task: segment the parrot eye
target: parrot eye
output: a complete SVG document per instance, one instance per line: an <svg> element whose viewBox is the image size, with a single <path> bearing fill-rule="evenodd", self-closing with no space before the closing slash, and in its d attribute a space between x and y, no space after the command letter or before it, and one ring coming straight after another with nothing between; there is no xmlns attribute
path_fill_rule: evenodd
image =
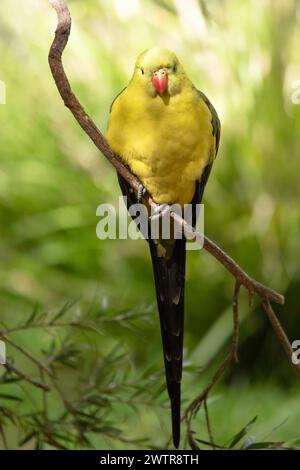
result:
<svg viewBox="0 0 300 470"><path fill-rule="evenodd" d="M143 76L145 72L144 73L144 69L145 68L141 67L141 72Z"/></svg>
<svg viewBox="0 0 300 470"><path fill-rule="evenodd" d="M177 69L177 64L174 64L172 68L173 72L176 73Z"/></svg>

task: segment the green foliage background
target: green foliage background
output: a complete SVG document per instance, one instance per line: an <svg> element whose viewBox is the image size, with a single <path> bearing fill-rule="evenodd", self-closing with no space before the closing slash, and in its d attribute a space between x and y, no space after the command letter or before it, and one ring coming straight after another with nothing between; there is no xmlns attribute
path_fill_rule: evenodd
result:
<svg viewBox="0 0 300 470"><path fill-rule="evenodd" d="M0 371L0 417L7 447L57 447L46 435L58 425L57 441L68 448L109 448L164 447L168 439L170 427L167 399L163 386L162 355L151 268L146 244L141 240L98 240L95 235L97 206L102 202L118 204L119 189L114 171L84 134L62 103L49 71L47 56L56 24L56 17L48 2L40 0L2 0L0 6L0 79L6 83L7 103L0 106L0 220L1 234L0 257L0 319L4 330L23 324L22 330L11 334L15 342L55 368L58 382L71 403L85 414L86 433L78 431L84 424L71 417L66 428L56 422L66 407L55 391L50 391L47 415L43 414L43 393L24 381L8 383L2 365ZM286 305L275 308L291 340L300 338L298 295L300 287L299 186L299 151L300 104L293 103L300 74L300 3L295 0L213 0L209 1L149 0L89 0L69 0L74 25L63 61L74 90L101 130L105 131L110 102L128 81L137 53L156 44L166 46L176 51L193 82L208 95L218 111L222 124L221 148L205 194L205 231L257 279L285 293ZM210 396L209 409L216 442L222 445L258 414L258 418L251 430L257 440L288 441L298 438L299 406L299 384L259 305L249 308L245 295L241 307L240 361ZM231 332L231 303L233 280L206 252L188 254L186 306L185 369L183 380L183 406L187 405L203 387L228 349ZM19 369L38 379L38 371L30 361L7 345L7 352ZM92 323L92 331L64 326L48 327L59 311L56 322L84 321ZM208 439L201 411L193 426L199 438ZM86 386L96 397L96 405L86 401ZM60 437L68 426L71 430L68 439ZM62 312L62 304L78 301ZM92 427L89 421L91 415L96 417Z"/></svg>

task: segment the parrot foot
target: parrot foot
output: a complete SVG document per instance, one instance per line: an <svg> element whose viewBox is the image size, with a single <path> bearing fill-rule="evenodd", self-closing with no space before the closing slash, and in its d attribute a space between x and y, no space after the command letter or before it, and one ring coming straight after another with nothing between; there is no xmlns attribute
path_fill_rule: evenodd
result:
<svg viewBox="0 0 300 470"><path fill-rule="evenodd" d="M170 214L171 210L169 205L167 204L159 204L155 209L152 215L149 217L150 221L154 221L158 219L163 219L163 217Z"/></svg>
<svg viewBox="0 0 300 470"><path fill-rule="evenodd" d="M140 183L138 187L137 194L137 201L139 204L142 200L143 195L144 196L146 192L146 188Z"/></svg>

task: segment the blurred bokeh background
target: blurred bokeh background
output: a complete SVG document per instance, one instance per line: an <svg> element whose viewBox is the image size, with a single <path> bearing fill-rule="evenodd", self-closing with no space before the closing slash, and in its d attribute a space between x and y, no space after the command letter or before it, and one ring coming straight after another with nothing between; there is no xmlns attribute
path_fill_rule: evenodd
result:
<svg viewBox="0 0 300 470"><path fill-rule="evenodd" d="M0 105L1 126L0 135L0 310L1 330L17 329L10 336L20 346L55 368L56 380L66 401L51 386L45 411L45 394L24 380L14 381L12 373L0 366L0 416L1 446L12 448L50 447L111 448L163 447L169 438L170 420L163 375L161 346L151 268L146 243L141 240L97 240L95 231L97 223L96 208L101 202L118 204L119 189L114 171L81 130L61 101L49 70L47 56L56 25L56 15L46 0L2 0L0 4L0 78L6 85L6 105ZM176 52L193 82L208 96L218 111L222 124L221 146L205 195L205 232L229 253L255 278L286 294L286 305L275 309L291 340L300 339L299 309L300 269L299 203L300 55L300 2L296 0L125 0L68 0L73 20L71 36L64 57L64 64L74 90L101 130L105 132L110 102L129 80L136 57L142 50L155 45L170 47ZM210 396L209 410L216 443L222 445L254 417L259 416L250 431L257 440L288 441L299 438L299 383L258 302L249 309L246 293L242 293L239 364L231 368ZM185 366L183 378L183 407L187 405L203 387L230 346L233 278L204 251L188 254L186 305ZM18 369L38 379L41 371L26 357L7 344L8 357ZM192 427L199 438L208 439L203 415L200 411ZM100 325L87 330L67 325L79 319ZM67 401L80 411L63 419ZM85 387L90 387L95 398L93 404L87 400ZM89 420L91 415L98 416L92 428Z"/></svg>

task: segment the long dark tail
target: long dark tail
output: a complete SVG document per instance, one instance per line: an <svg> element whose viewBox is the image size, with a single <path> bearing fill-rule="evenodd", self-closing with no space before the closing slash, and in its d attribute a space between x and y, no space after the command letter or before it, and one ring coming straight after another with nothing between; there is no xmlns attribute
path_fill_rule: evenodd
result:
<svg viewBox="0 0 300 470"><path fill-rule="evenodd" d="M171 258L167 260L157 256L157 247L153 240L149 239L149 243L153 267L158 308L160 320L167 388L171 404L173 442L175 447L178 448L180 440L180 429L181 415L180 411L181 399L181 385L184 323L184 299L185 277L186 239L176 240Z"/></svg>
<svg viewBox="0 0 300 470"><path fill-rule="evenodd" d="M149 239L149 243L154 274L157 301L160 320L167 388L171 404L173 441L176 448L179 446L180 436L180 413L181 391L182 359L183 343L184 317L184 302L186 243L185 238L176 240L171 258L167 260L157 256L157 247L153 240ZM118 179L123 195L127 197L127 207L137 202L135 194L131 190L129 185L118 173Z"/></svg>

